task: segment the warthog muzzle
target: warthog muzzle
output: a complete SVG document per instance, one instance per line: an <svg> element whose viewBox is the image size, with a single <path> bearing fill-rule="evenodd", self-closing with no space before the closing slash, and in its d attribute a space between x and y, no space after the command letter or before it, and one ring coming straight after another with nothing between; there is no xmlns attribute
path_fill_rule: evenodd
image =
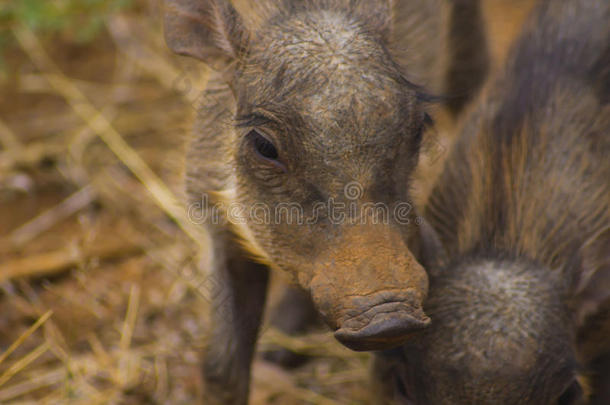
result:
<svg viewBox="0 0 610 405"><path fill-rule="evenodd" d="M335 244L316 261L309 287L315 305L328 324L335 332L335 337L348 348L359 351L384 350L401 345L415 332L427 327L431 321L422 310L422 304L427 294L428 280L426 273L410 252L398 234L391 232L383 232L359 229L359 231L343 236L340 243Z"/></svg>
<svg viewBox="0 0 610 405"><path fill-rule="evenodd" d="M355 310L348 311L346 319L340 322L340 326L335 332L334 336L343 344L349 348L357 351L384 350L400 345L414 332L424 328L429 325L430 321L414 298L415 294L407 292L396 294L389 292L381 292L368 297L353 298L355 308L360 308L359 312Z"/></svg>

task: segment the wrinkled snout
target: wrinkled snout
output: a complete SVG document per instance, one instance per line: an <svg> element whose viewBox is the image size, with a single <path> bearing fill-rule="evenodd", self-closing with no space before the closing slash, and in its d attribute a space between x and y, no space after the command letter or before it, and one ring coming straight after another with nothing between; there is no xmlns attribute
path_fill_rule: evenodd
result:
<svg viewBox="0 0 610 405"><path fill-rule="evenodd" d="M398 346L405 342L412 333L426 327L430 323L430 319L425 315L417 299L415 291L402 291L394 293L390 291L376 293L368 297L354 298L348 307L354 308L346 312L346 318L341 320L340 326L335 332L335 337L348 348L359 351L378 350L383 350Z"/></svg>
<svg viewBox="0 0 610 405"><path fill-rule="evenodd" d="M428 278L423 268L415 259L398 235L384 233L364 234L360 232L352 236L345 238L342 243L333 247L315 264L314 273L309 286L315 305L328 324L335 332L335 337L348 348L359 351L384 350L401 345L414 333L426 327L431 322L421 307L428 291Z"/></svg>

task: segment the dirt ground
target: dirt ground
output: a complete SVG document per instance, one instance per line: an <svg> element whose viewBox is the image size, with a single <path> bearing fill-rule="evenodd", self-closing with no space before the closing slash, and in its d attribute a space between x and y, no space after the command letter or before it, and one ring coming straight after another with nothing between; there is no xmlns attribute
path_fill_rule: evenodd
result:
<svg viewBox="0 0 610 405"><path fill-rule="evenodd" d="M193 404L203 397L199 373L200 353L209 326L208 317L209 280L194 264L205 249L205 238L185 218L181 204L183 151L199 92L205 85L207 74L205 66L171 55L162 41L158 2L141 0L136 8L107 18L102 35L91 44L79 45L59 36L41 37L21 25L10 28L17 44L7 50L8 73L0 83L0 355L0 404ZM367 355L343 349L324 329L298 339L286 336L266 326L260 339L259 352L274 343L311 356L313 360L294 370L284 370L257 358L254 367L251 398L253 404L367 404Z"/></svg>

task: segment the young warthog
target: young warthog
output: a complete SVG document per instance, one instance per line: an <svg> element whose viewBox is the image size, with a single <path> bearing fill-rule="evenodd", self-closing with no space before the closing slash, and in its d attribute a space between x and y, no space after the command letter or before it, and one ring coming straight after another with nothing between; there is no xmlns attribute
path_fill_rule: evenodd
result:
<svg viewBox="0 0 610 405"><path fill-rule="evenodd" d="M508 404L567 405L584 403L609 404L610 354L610 2L604 0L543 0L534 10L507 63L505 70L484 92L479 106L468 120L426 208L426 214L447 254L424 264L430 274L430 293L425 308L433 324L402 348L376 356L374 374L386 396L401 404L468 405Z"/></svg>
<svg viewBox="0 0 610 405"><path fill-rule="evenodd" d="M187 159L187 188L192 204L203 200L212 215L208 225L214 237L213 277L218 290L214 297L213 331L205 357L206 394L209 402L244 403L247 399L250 363L265 299L268 266L290 273L301 287L310 292L316 307L344 345L357 350L386 349L403 343L412 332L426 327L430 321L421 308L428 286L427 274L406 246L415 228L408 225L414 218L409 191L411 176L416 163L426 117L424 93L408 79L394 51L409 59L409 75L425 82L435 71L433 55L440 49L440 1L362 0L269 1L250 6L263 12L255 18L246 18L227 0L165 0L165 32L168 45L177 53L193 56L211 64L217 72L205 92ZM428 46L410 47L408 42L415 35Z"/></svg>

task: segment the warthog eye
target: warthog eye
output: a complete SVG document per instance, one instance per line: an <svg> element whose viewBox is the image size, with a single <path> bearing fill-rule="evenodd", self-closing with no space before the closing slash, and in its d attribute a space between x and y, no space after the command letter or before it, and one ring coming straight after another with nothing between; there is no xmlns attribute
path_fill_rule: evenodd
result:
<svg viewBox="0 0 610 405"><path fill-rule="evenodd" d="M278 150L272 142L265 136L253 128L246 136L248 142L253 149L256 156L265 163L266 163L284 172L288 172L286 166L278 160L279 156Z"/></svg>
<svg viewBox="0 0 610 405"><path fill-rule="evenodd" d="M257 153L263 158L272 160L276 160L278 157L278 152L276 148L271 141L266 138L257 131L252 129L247 135Z"/></svg>
<svg viewBox="0 0 610 405"><path fill-rule="evenodd" d="M557 405L573 405L580 404L583 398L583 390L577 380L573 380L567 387L557 400Z"/></svg>

